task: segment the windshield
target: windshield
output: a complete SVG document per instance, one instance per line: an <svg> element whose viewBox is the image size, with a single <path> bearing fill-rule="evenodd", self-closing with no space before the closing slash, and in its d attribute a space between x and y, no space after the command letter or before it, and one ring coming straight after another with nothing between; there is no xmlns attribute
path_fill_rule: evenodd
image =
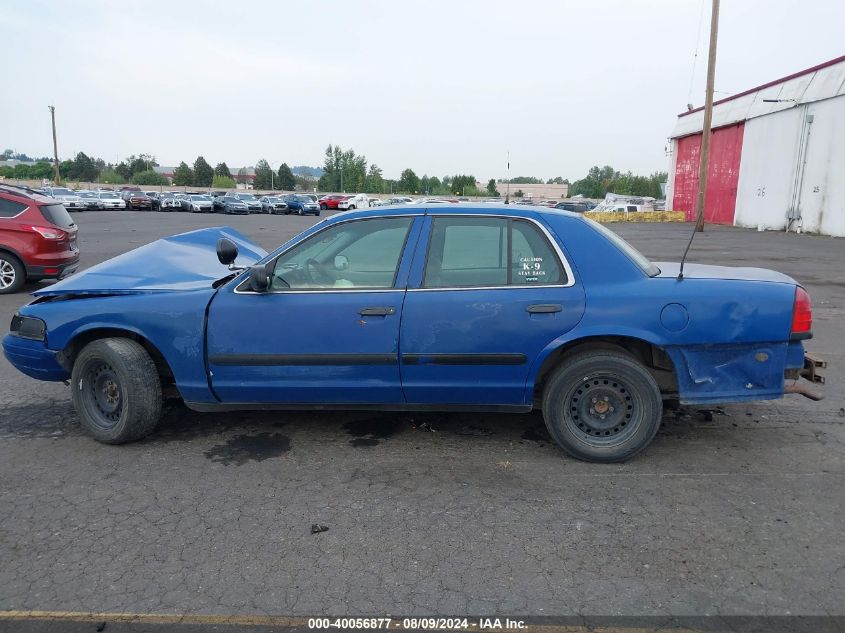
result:
<svg viewBox="0 0 845 633"><path fill-rule="evenodd" d="M192 201L208 201L209 199L207 196L203 195L192 195L191 198Z"/></svg>
<svg viewBox="0 0 845 633"><path fill-rule="evenodd" d="M230 196L227 196L223 198L224 201L229 202L240 202L240 200L238 198Z"/></svg>
<svg viewBox="0 0 845 633"><path fill-rule="evenodd" d="M119 196L113 193L100 193L99 196L100 198L113 199L119 199Z"/></svg>
<svg viewBox="0 0 845 633"><path fill-rule="evenodd" d="M248 194L240 194L238 197L243 201L255 201L256 199L254 195Z"/></svg>
<svg viewBox="0 0 845 633"><path fill-rule="evenodd" d="M660 273L660 269L651 262L646 257L617 234L603 225L588 218L584 218L589 224L608 239L621 250L646 274L650 277L654 277Z"/></svg>
<svg viewBox="0 0 845 633"><path fill-rule="evenodd" d="M93 193L87 192L78 192L77 195L83 198L91 198L95 197Z"/></svg>
<svg viewBox="0 0 845 633"><path fill-rule="evenodd" d="M302 195L294 196L295 200L306 203L310 203L314 201L310 198L310 197Z"/></svg>
<svg viewBox="0 0 845 633"><path fill-rule="evenodd" d="M68 189L62 188L53 188L52 191L53 195L71 196L75 194Z"/></svg>

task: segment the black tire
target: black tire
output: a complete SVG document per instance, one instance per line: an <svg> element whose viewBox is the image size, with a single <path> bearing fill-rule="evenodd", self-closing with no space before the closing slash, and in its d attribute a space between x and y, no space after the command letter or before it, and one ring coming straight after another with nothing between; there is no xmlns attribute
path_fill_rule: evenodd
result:
<svg viewBox="0 0 845 633"><path fill-rule="evenodd" d="M297 211L297 214L301 216L304 215L304 207L300 207Z"/></svg>
<svg viewBox="0 0 845 633"><path fill-rule="evenodd" d="M611 350L597 350L578 354L568 359L550 376L543 393L542 407L546 426L552 438L569 454L584 461L609 463L622 461L636 455L651 443L660 425L662 413L662 399L657 383L645 367L629 354Z"/></svg>
<svg viewBox="0 0 845 633"><path fill-rule="evenodd" d="M356 206L354 205L349 205L348 209L346 210L355 210L356 208Z"/></svg>
<svg viewBox="0 0 845 633"><path fill-rule="evenodd" d="M0 251L0 295L16 293L24 286L26 279L26 273L25 268L21 261L15 256L10 253Z"/></svg>
<svg viewBox="0 0 845 633"><path fill-rule="evenodd" d="M85 346L75 360L72 371L72 400L84 429L98 441L110 444L119 444L141 439L154 430L161 416L162 400L160 381L155 365L146 350L135 341L124 338L107 338L94 341Z"/></svg>
<svg viewBox="0 0 845 633"><path fill-rule="evenodd" d="M323 203L324 204L320 204L320 208L323 212L324 211L328 209L327 205Z"/></svg>

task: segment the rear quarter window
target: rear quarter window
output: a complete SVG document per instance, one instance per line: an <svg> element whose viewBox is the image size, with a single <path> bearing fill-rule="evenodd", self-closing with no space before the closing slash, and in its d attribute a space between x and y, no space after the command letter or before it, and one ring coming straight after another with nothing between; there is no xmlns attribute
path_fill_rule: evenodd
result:
<svg viewBox="0 0 845 633"><path fill-rule="evenodd" d="M47 221L56 226L63 228L70 228L75 226L75 223L63 205L58 204L39 205L39 209L42 215Z"/></svg>
<svg viewBox="0 0 845 633"><path fill-rule="evenodd" d="M11 218L16 216L23 212L27 208L26 204L10 200L0 198L0 218Z"/></svg>

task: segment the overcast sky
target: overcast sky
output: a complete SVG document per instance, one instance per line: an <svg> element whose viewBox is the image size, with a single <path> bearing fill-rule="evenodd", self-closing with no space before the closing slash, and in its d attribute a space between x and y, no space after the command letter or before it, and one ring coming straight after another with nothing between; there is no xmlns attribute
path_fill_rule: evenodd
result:
<svg viewBox="0 0 845 633"><path fill-rule="evenodd" d="M353 148L395 178L405 166L430 175L471 173L480 179L505 177L506 152L510 151L511 175L580 178L593 163L644 173L666 169L665 141L685 103L703 104L710 0L425 0L327 0L208 2L173 0L132 3L103 0L3 0L0 21L2 98L0 102L0 145L38 156L52 154L48 105L56 105L60 158L72 157L79 150L113 163L132 153L152 153L161 164L191 163L201 153L212 165L225 160L230 167L253 164L264 156L275 168L279 163L320 165L327 143ZM844 54L844 0L722 0L716 81L717 99ZM699 61L691 72L700 27Z"/></svg>

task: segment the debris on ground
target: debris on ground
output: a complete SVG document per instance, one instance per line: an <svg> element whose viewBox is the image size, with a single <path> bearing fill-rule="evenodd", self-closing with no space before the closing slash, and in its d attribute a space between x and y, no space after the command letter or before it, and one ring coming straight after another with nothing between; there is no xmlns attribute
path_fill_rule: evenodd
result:
<svg viewBox="0 0 845 633"><path fill-rule="evenodd" d="M493 432L486 428L470 425L463 425L454 430L454 434L465 436L489 436L493 434Z"/></svg>
<svg viewBox="0 0 845 633"><path fill-rule="evenodd" d="M311 525L311 534L316 534L328 531L329 527L324 525L316 524L316 523Z"/></svg>

